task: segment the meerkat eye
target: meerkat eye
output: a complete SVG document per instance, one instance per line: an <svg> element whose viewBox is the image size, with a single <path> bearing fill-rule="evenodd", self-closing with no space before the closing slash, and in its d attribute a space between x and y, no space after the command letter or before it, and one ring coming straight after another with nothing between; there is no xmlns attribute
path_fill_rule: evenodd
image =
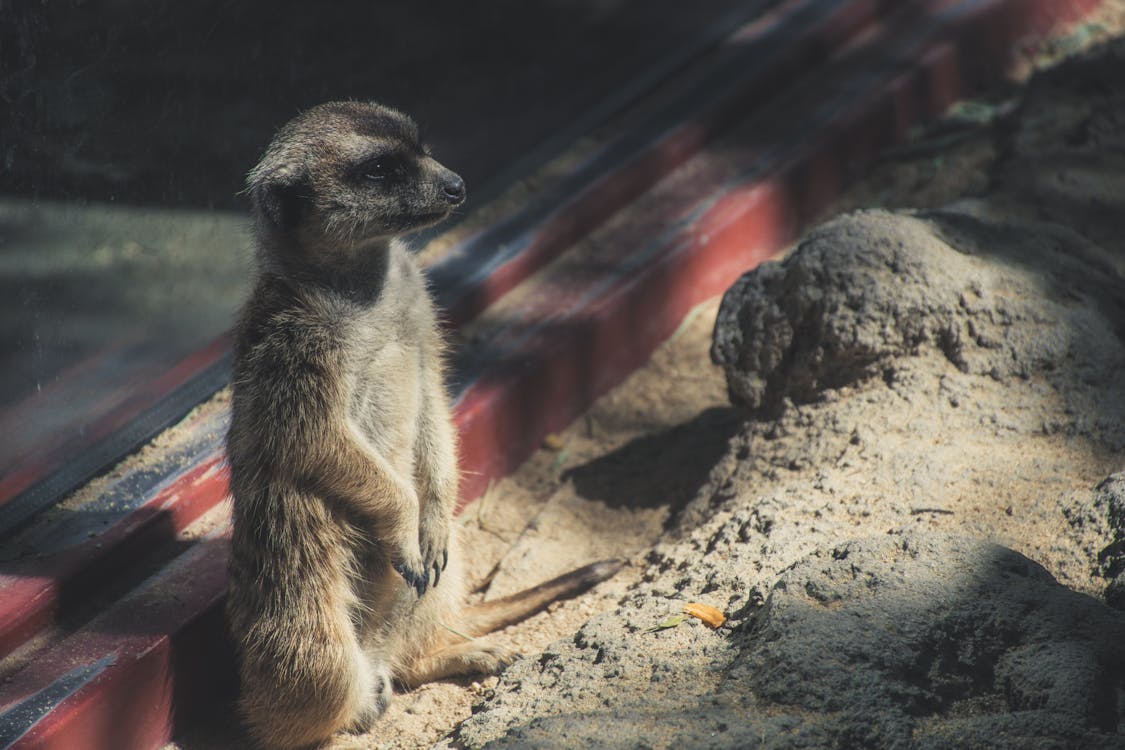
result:
<svg viewBox="0 0 1125 750"><path fill-rule="evenodd" d="M362 181L370 183L382 183L397 182L405 177L407 168L401 156L396 154L384 154L373 158L361 164L356 173Z"/></svg>
<svg viewBox="0 0 1125 750"><path fill-rule="evenodd" d="M370 161L363 165L361 172L363 180L376 182L386 180L392 170L389 167L387 160L382 158L378 158Z"/></svg>

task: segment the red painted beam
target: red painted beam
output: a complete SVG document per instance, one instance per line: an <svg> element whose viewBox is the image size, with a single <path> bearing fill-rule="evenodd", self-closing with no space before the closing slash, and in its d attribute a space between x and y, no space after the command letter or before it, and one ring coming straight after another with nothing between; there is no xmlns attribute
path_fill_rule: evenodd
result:
<svg viewBox="0 0 1125 750"><path fill-rule="evenodd" d="M690 157L739 113L754 107L809 66L829 59L896 4L881 0L789 0L730 37L720 58L707 64L694 80L707 89L703 109L684 111L684 92L671 95L672 107L654 120L643 123L648 130L639 136L627 131L606 148L623 150L628 158L580 185L577 193L528 230L531 240L489 276L472 278L458 268L488 265L479 254L495 252L494 246L478 247L473 239L450 252L457 262L447 261L434 268L440 294L446 288L477 301L455 313L463 321L481 305L491 302L670 171ZM161 480L166 488L153 493L134 510L107 529L91 529L91 538L46 558L0 562L0 656L14 651L22 642L81 604L81 596L117 575L147 550L168 544L177 533L224 497L225 487L198 484L218 461L220 438L195 460L207 462L207 468L178 471ZM111 410L106 420L93 428L103 437L122 427L135 410L223 357L228 347L225 337L152 380L145 389ZM0 502L56 466L47 459L0 480ZM106 490L108 496L136 493L136 476L126 476ZM37 537L39 524L13 537L13 547L30 546L21 540ZM734 76L723 75L733 62L756 61ZM41 445L35 455L59 458ZM441 286L442 270L457 284ZM225 431L225 425L212 425L217 436Z"/></svg>
<svg viewBox="0 0 1125 750"><path fill-rule="evenodd" d="M709 64L702 74L710 86L723 84L705 100L708 106L698 111L673 111L671 120L666 113L650 125L653 130L637 138L629 131L609 145L626 149L629 159L586 183L576 194L531 231L532 240L491 276L469 281L456 267L438 264L437 276L444 267L456 281L456 292L476 301L453 312L462 321L497 297L694 153L733 116L758 102L802 66L821 61L885 12L882 0L790 0L734 35L725 47L743 49L734 59L762 54L764 63L751 68L749 76L732 76L733 85L711 69L729 64L730 54ZM171 477L169 497L154 497L105 532L98 528L90 540L49 559L0 563L0 655L8 653L72 608L73 592L90 591L122 569L138 552L164 543L224 496L221 488L194 487L196 477L190 472ZM153 379L149 387L118 404L91 431L102 437L122 428L135 412L158 395L193 376L223 357L228 345L224 338L184 361L181 365ZM40 445L30 452L41 458L0 479L0 504L58 468L59 452ZM450 253L473 266L485 265L478 249L463 246ZM484 253L496 250L485 242ZM782 51L769 58L772 47ZM812 22L798 25L807 16Z"/></svg>
<svg viewBox="0 0 1125 750"><path fill-rule="evenodd" d="M693 81L707 96L697 103L697 92L688 92L692 108L684 111L684 101L668 103L669 112L658 112L648 131L635 126L600 150L577 186L566 184L567 194L544 202L552 208L544 214L523 208L483 232L456 247L432 269L436 289L451 322L458 324L468 320L700 149L711 136L743 112L773 95L789 80L817 64L875 20L902 5L894 0L788 0L733 35ZM141 388L111 394L111 402L96 408L80 405L81 378L67 376L53 386L55 400L75 404L69 419L73 429L54 429L24 440L18 449L0 451L0 522L5 518L4 504L59 477L60 470L82 475L73 469L99 439L118 436L170 391L215 366L226 356L230 346L225 336L169 370L133 379ZM42 393L9 414L0 414L0 424L18 424L28 408L41 411ZM715 75L715 68L742 61L736 75ZM60 443L57 435L73 436Z"/></svg>
<svg viewBox="0 0 1125 750"><path fill-rule="evenodd" d="M614 167L573 191L544 215L535 216L535 225L505 237L493 227L459 245L431 269L447 319L455 326L467 322L693 156L716 134L820 64L892 12L907 18L917 16L914 6L886 0L788 0L732 36L707 71L710 78L682 83L679 106L691 101L694 111L681 122L669 124L664 117L653 123L640 123L599 150ZM712 68L727 73L716 77Z"/></svg>
<svg viewBox="0 0 1125 750"><path fill-rule="evenodd" d="M103 533L95 534L57 554L0 564L0 652L8 655L37 633L51 627L57 618L67 614L69 599L84 597L87 582L94 589L157 549L171 542L177 533L223 500L227 492L227 472L221 455L216 449L201 463L190 467L176 478L172 484L159 490L145 503Z"/></svg>
<svg viewBox="0 0 1125 750"><path fill-rule="evenodd" d="M466 391L456 410L462 441L462 462L474 469L463 478L463 497L479 497L491 480L509 473L539 446L544 436L565 427L598 396L609 390L647 360L656 346L670 335L692 307L721 293L741 273L776 253L796 234L795 212L788 197L767 183L731 191L680 235L673 236L644 266L622 276L564 319L546 326L522 345L513 365L487 373ZM544 295L563 305L580 290L564 290L561 285Z"/></svg>
<svg viewBox="0 0 1125 750"><path fill-rule="evenodd" d="M226 647L220 607L226 578L227 540L212 537L197 544L147 585L140 588L70 637L41 655L0 688L0 703L5 703L0 721L0 745L6 748L85 748L110 750L161 747L171 736L174 718L201 700L214 701L232 693L232 655ZM17 719L43 717L24 731Z"/></svg>
<svg viewBox="0 0 1125 750"><path fill-rule="evenodd" d="M1061 3L1031 0L964 2L937 0L926 4L938 25L921 49L913 50L908 67L833 114L813 138L801 139L792 153L780 157L759 177L730 189L710 207L711 195L684 213L701 213L644 268L630 267L612 251L637 245L639 237L601 238L598 244L609 252L598 257L598 266L620 268L611 293L568 317L566 326L546 324L534 340L519 342L520 367L489 375L469 389L460 403L463 459L475 470L463 480L466 499L478 496L492 479L507 474L533 452L545 435L565 427L584 406L617 384L648 358L654 343L666 339L693 306L722 292L742 273L798 238L799 230L824 213L879 149L902 140L913 126L937 117L956 101L1004 72L995 49L1007 50L1024 35L1053 28L1058 19L1073 19L1097 6L1096 2L1074 2L1069 15L1061 13ZM547 320L576 303L568 295L568 279L557 280L546 295L530 296L526 305L503 312L512 320ZM889 26L866 41L872 47L893 46L900 30ZM802 114L782 109L775 116L784 128ZM704 186L689 183L681 193L685 203ZM720 170L701 168L703 182ZM660 215L636 223L660 225ZM985 67L975 64L981 54L991 62ZM965 70L975 70L975 79L963 79ZM519 328L512 336L528 336Z"/></svg>
<svg viewBox="0 0 1125 750"><path fill-rule="evenodd" d="M674 217L663 213L640 217L636 225L662 227L667 231L610 247L619 256L599 266L609 274L599 282L574 283L575 270L563 265L537 282L541 295L529 294L515 309L547 311L546 322L521 331L510 329L495 336L493 342L519 344L469 386L460 402L457 420L465 445L466 497L490 477L502 475L540 442L536 437L565 425L597 395L611 387L645 359L692 305L721 291L745 269L780 248L856 172L856 161L870 158L877 143L892 141L911 120L950 101L965 82L942 71L972 69L971 60L1034 30L1035 9L1048 0L983 0L973 3L929 3L935 11L949 11L935 19L933 33L911 64L885 70L849 99L849 106L786 146L747 151L749 174L712 189ZM225 565L225 549L218 539L200 543L139 590L13 676L0 690L0 705L33 712L37 696L54 708L13 742L12 747L153 747L169 735L173 708L188 706L201 695L186 688L192 667L210 664L225 673L230 661L214 657ZM697 187L688 176L677 182L667 189ZM67 693L51 703L51 685ZM934 86L934 80L958 84Z"/></svg>

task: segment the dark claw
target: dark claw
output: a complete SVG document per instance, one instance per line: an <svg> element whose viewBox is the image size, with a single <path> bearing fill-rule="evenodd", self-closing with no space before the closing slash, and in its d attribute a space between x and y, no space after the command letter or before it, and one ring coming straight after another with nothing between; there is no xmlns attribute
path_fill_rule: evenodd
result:
<svg viewBox="0 0 1125 750"><path fill-rule="evenodd" d="M418 575L403 563L394 563L393 567L403 578L409 585L415 589L419 596L423 595L427 587L427 582L424 577Z"/></svg>
<svg viewBox="0 0 1125 750"><path fill-rule="evenodd" d="M393 567L407 583L413 586L413 581L414 577L410 570L404 565L406 564L395 562L397 563L393 563Z"/></svg>
<svg viewBox="0 0 1125 750"><path fill-rule="evenodd" d="M443 556L441 567L442 570L444 570L448 563L449 556L448 549L444 549L442 554Z"/></svg>
<svg viewBox="0 0 1125 750"><path fill-rule="evenodd" d="M434 572L433 587L436 588L440 580L442 569L436 562L433 568Z"/></svg>

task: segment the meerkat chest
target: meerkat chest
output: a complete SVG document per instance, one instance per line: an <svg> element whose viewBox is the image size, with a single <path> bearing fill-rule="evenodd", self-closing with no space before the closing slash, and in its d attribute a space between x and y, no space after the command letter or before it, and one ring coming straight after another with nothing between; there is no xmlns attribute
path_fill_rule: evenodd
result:
<svg viewBox="0 0 1125 750"><path fill-rule="evenodd" d="M366 441L383 456L396 463L409 460L417 433L417 424L422 405L420 354L417 347L405 342L393 340L366 351L356 364L352 379L350 406L350 417Z"/></svg>
<svg viewBox="0 0 1125 750"><path fill-rule="evenodd" d="M424 407L426 369L435 355L430 351L432 316L421 280L413 290L400 282L394 289L394 294L384 296L384 304L357 317L352 327L352 345L350 416L370 445L382 455L403 468L411 461L421 413Z"/></svg>

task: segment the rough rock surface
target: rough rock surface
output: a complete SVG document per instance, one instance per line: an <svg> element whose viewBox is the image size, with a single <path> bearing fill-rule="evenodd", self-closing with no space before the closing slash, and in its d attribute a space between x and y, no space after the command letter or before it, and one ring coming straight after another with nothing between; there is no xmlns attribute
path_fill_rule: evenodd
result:
<svg viewBox="0 0 1125 750"><path fill-rule="evenodd" d="M731 626L714 633L699 625L648 633L623 620L623 611L587 623L572 640L510 670L490 699L489 709L464 723L458 738L469 747L759 747L782 748L865 747L1119 747L1125 742L1117 737L1125 650L1125 618L1096 600L1060 586L1041 566L1004 547L956 536L907 533L848 542L810 554L782 574L765 604ZM543 695L527 706L525 692Z"/></svg>
<svg viewBox="0 0 1125 750"><path fill-rule="evenodd" d="M1004 134L1002 160L995 171L993 200L1002 201L1007 213L1049 221L1069 227L1105 247L1119 246L1125 236L1125 88L1120 83L1125 64L1125 45L1120 40L1091 55L1048 70L1035 77L1013 118L1010 132Z"/></svg>
<svg viewBox="0 0 1125 750"><path fill-rule="evenodd" d="M1085 550L1089 559L1093 560L1094 573L1110 581L1104 594L1108 605L1125 611L1125 472L1110 476L1085 497L1079 497L1070 505L1064 508L1064 513L1071 527L1077 530L1092 532L1092 538L1096 543Z"/></svg>
<svg viewBox="0 0 1125 750"><path fill-rule="evenodd" d="M848 543L816 552L782 575L748 637L748 654L731 668L731 681L743 681L758 699L814 712L812 718L794 712L801 722L827 734L834 746L960 748L986 745L1016 748L1054 747L1065 742L1077 747L1125 746L1125 738L1115 736L1122 718L1119 692L1125 676L1125 618L1094 599L1059 586L1041 566L1006 548L971 539L932 534L883 537Z"/></svg>
<svg viewBox="0 0 1125 750"><path fill-rule="evenodd" d="M794 253L779 263L769 263L743 276L725 295L716 327L712 358L725 368L732 401L755 411L780 409L787 399L800 403L816 400L825 392L875 375L892 376L895 360L930 346L962 371L1002 380L1045 373L1049 381L1060 381L1058 373L1100 383L1122 378L1121 353L1104 351L1104 341L1113 339L1125 318L1125 290L1111 255L1070 230L1054 224L1007 225L952 211L907 215L876 210L848 215L815 229ZM1124 404L1108 404L1094 430L1123 425ZM1125 445L1125 431L1109 429L1116 445Z"/></svg>

